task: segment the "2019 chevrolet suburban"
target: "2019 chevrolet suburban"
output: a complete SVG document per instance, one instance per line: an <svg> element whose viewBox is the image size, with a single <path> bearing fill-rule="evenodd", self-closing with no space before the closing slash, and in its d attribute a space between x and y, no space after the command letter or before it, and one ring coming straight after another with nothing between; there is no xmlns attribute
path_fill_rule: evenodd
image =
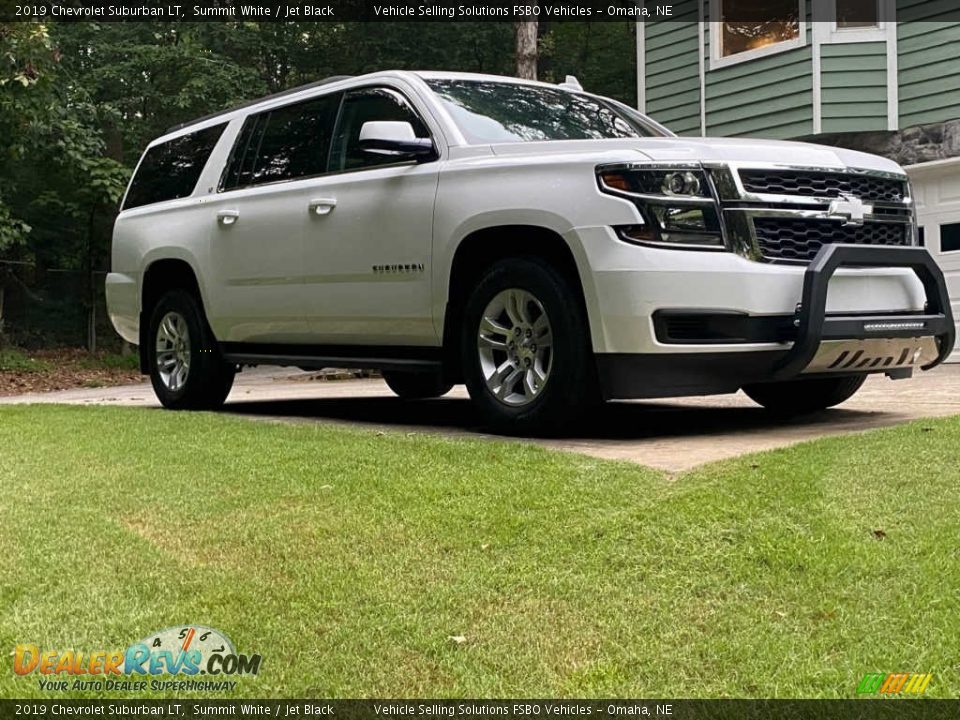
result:
<svg viewBox="0 0 960 720"><path fill-rule="evenodd" d="M919 247L908 178L897 164L869 154L793 142L679 137L618 101L585 93L572 81L559 86L494 76L433 72L381 72L360 77L334 78L267 98L172 129L149 145L133 175L115 226L107 296L112 321L123 338L140 346L141 363L163 405L170 408L215 408L224 402L239 367L263 364L376 368L401 399L437 398L462 381L488 423L519 432L555 425L597 400L744 392L763 406L782 412L812 411L844 402L872 372L900 379L943 361L953 348L955 330L942 275L925 249Z"/></svg>

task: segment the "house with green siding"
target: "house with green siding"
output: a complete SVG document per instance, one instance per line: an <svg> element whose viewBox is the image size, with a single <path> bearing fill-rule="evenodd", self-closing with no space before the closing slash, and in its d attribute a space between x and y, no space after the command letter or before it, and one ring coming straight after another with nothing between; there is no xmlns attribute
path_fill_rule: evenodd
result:
<svg viewBox="0 0 960 720"><path fill-rule="evenodd" d="M681 135L748 136L779 138L803 138L870 133L887 133L960 119L960 22L956 0L822 0L777 0L764 5L782 11L781 17L765 17L763 22L722 20L748 0L683 0L674 5L674 20L638 24L638 93L640 108ZM906 156L903 160L935 159L936 148L915 148L918 157ZM871 143L890 143L891 138L873 137ZM844 20L845 5L857 12ZM896 147L886 148L896 155Z"/></svg>
<svg viewBox="0 0 960 720"><path fill-rule="evenodd" d="M680 135L792 139L859 150L887 156L903 165L911 176L923 241L945 269L954 294L960 297L960 3L953 0L732 0L680 0L673 5L673 19L637 25L638 99L639 108Z"/></svg>

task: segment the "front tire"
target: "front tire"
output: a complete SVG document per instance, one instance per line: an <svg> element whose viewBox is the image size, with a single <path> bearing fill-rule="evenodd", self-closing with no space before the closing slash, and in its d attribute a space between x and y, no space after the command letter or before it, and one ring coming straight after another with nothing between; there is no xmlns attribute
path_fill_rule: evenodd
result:
<svg viewBox="0 0 960 720"><path fill-rule="evenodd" d="M466 302L461 332L461 355L464 377L470 395L488 424L503 433L552 432L573 419L581 408L599 399L596 369L590 345L588 327L578 288L558 270L537 257L517 257L499 261L487 270Z"/></svg>
<svg viewBox="0 0 960 720"><path fill-rule="evenodd" d="M453 383L446 382L440 373L426 372L395 372L383 371L383 378L390 389L400 398L406 400L415 400L437 398L443 396L452 389Z"/></svg>
<svg viewBox="0 0 960 720"><path fill-rule="evenodd" d="M780 415L796 415L817 412L843 403L855 394L865 382L866 375L832 378L820 378L804 379L744 386L743 392L754 401L768 410Z"/></svg>
<svg viewBox="0 0 960 720"><path fill-rule="evenodd" d="M156 395L165 408L181 410L211 410L221 407L233 384L236 368L223 360L219 347L209 327L200 305L195 296L184 290L178 289L167 292L157 303L151 313L146 351L150 378Z"/></svg>

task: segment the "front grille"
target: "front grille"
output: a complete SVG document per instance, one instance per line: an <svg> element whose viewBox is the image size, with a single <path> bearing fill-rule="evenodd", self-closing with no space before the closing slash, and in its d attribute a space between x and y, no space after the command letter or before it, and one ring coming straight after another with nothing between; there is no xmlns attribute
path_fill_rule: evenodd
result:
<svg viewBox="0 0 960 720"><path fill-rule="evenodd" d="M753 222L759 249L764 259L776 261L810 262L824 244L841 243L873 245L907 245L909 241L908 225L903 223L868 222L861 226L849 226L837 221L788 218L778 218L756 217Z"/></svg>
<svg viewBox="0 0 960 720"><path fill-rule="evenodd" d="M903 202L906 195L906 181L900 179L858 174L836 173L813 171L745 169L740 171L740 177L745 190L750 193L784 195L823 198L836 198L844 194L849 194L867 202Z"/></svg>

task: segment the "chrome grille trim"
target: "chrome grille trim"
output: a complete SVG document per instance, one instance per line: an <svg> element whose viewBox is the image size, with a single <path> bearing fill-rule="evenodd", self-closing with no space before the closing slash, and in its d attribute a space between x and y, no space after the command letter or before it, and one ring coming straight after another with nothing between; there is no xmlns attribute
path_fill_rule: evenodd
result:
<svg viewBox="0 0 960 720"><path fill-rule="evenodd" d="M906 196L899 202L873 202L877 206L902 207L912 207L912 201L907 174L850 167L826 166L804 166L778 163L740 162L727 162L723 163L704 163L704 167L709 170L714 179L722 202L738 202L776 204L815 205L828 203L837 196L808 196L795 194L751 192L745 186L740 176L741 171L790 172L817 173L896 180L906 183Z"/></svg>
<svg viewBox="0 0 960 720"><path fill-rule="evenodd" d="M916 241L914 207L906 174L854 168L799 166L770 163L732 163L704 164L722 212L722 223L729 248L747 258L763 262L807 265L819 249L819 244L813 252L781 253L767 241L770 237L758 234L754 220L760 218L779 218L796 233L795 221L805 221L823 228L819 223L830 223L823 235L838 238L828 241L870 244L871 229L856 231L868 225L875 230L875 225L894 226L890 232L875 232L885 240L899 236L901 245L914 245ZM743 184L741 172L749 177L750 172L816 174L850 178L852 184L866 178L902 183L904 196L901 202L888 202L850 194L864 201L863 224L849 222L830 214L830 205L841 197L837 195L814 196L810 195L751 192Z"/></svg>
<svg viewBox="0 0 960 720"><path fill-rule="evenodd" d="M770 194L835 199L847 194L855 196L866 202L875 203L901 203L909 195L906 178L892 178L858 173L773 169L768 170L751 168L744 168L739 171L741 183L746 191L755 194Z"/></svg>

